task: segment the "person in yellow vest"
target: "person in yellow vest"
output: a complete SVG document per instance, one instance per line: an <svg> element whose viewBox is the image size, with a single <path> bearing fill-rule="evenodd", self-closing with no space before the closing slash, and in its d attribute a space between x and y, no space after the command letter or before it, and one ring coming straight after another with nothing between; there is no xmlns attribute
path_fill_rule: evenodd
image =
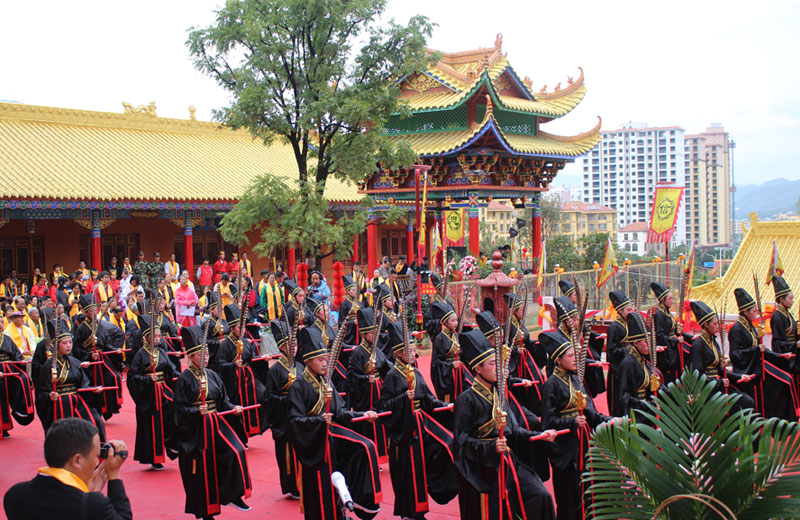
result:
<svg viewBox="0 0 800 520"><path fill-rule="evenodd" d="M11 310L8 318L10 322L3 333L7 336L10 337L22 354L24 359L28 360L32 359L33 354L36 344L35 338L31 329L24 324L25 314L18 310Z"/></svg>
<svg viewBox="0 0 800 520"><path fill-rule="evenodd" d="M271 272L267 269L264 269L260 271L261 278L256 285L256 292L260 299L264 286L268 283Z"/></svg>
<svg viewBox="0 0 800 520"><path fill-rule="evenodd" d="M219 290L220 295L222 299L222 306L223 308L233 302L234 296L236 295L237 291L236 287L230 283L230 277L228 273L223 273L221 277L220 281L215 288L215 290Z"/></svg>
<svg viewBox="0 0 800 520"><path fill-rule="evenodd" d="M278 318L283 314L283 305L285 301L285 293L282 284L277 283L276 278L274 273L269 273L267 282L260 291L260 303L262 311L261 316L268 321Z"/></svg>
<svg viewBox="0 0 800 520"><path fill-rule="evenodd" d="M169 259L164 265L164 274L171 276L172 280L177 280L179 276L180 272L180 267L176 260L176 255L173 253L171 253Z"/></svg>
<svg viewBox="0 0 800 520"><path fill-rule="evenodd" d="M96 302L107 302L112 300L115 294L113 289L110 284L110 273L107 271L102 271L99 275L99 281L94 289L94 294Z"/></svg>
<svg viewBox="0 0 800 520"><path fill-rule="evenodd" d="M122 306L116 305L110 313L108 321L112 324L118 327L125 333L126 329L125 310Z"/></svg>
<svg viewBox="0 0 800 520"><path fill-rule="evenodd" d="M241 252L241 257L240 268L246 270L247 277L251 279L253 278L252 262L248 258L247 252Z"/></svg>
<svg viewBox="0 0 800 520"><path fill-rule="evenodd" d="M353 261L351 276L354 281L358 281L357 301L359 302L359 305L363 306L369 302L369 299L367 278L364 273L359 262Z"/></svg>
<svg viewBox="0 0 800 520"><path fill-rule="evenodd" d="M72 290L69 296L68 301L68 309L66 309L71 319L78 314L81 313L80 301L80 297L82 293L82 285L77 282L73 282L71 286Z"/></svg>
<svg viewBox="0 0 800 520"><path fill-rule="evenodd" d="M52 284L56 284L58 281L59 277L63 277L62 276L66 277L67 275L63 272L63 268L61 264L54 264L53 267L52 280Z"/></svg>
<svg viewBox="0 0 800 520"><path fill-rule="evenodd" d="M77 270L81 272L83 276L83 281L88 281L90 277L90 272L89 270L86 266L85 262L81 260L79 263L79 266Z"/></svg>
<svg viewBox="0 0 800 520"><path fill-rule="evenodd" d="M28 311L28 317L25 323L27 327L29 327L37 341L45 336L46 325L43 319L41 319L41 315L38 307L31 307Z"/></svg>

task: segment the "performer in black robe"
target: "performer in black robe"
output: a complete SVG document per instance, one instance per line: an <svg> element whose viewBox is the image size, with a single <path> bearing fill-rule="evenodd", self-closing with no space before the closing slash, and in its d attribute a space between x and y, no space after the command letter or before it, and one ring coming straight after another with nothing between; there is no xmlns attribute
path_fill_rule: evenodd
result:
<svg viewBox="0 0 800 520"><path fill-rule="evenodd" d="M739 317L728 333L730 357L734 371L738 373L756 375L751 382L737 385L740 390L744 391L753 398L764 417L777 417L791 421L797 421L798 398L791 374L787 369L791 361L780 354L766 348L761 339L763 335L763 326L758 328L752 323L760 317L755 302L745 289L737 288L734 291L739 311Z"/></svg>
<svg viewBox="0 0 800 520"><path fill-rule="evenodd" d="M376 325L374 321L374 310L368 307L359 309L357 313L358 325L361 341L351 354L348 362L346 390L347 394L347 403L354 411L376 411L380 403L384 379L391 366L384 356L382 351L373 344L376 332ZM386 462L388 453L386 431L382 422L372 422L362 421L352 426L354 430L373 441L376 447L380 464Z"/></svg>
<svg viewBox="0 0 800 520"><path fill-rule="evenodd" d="M793 294L791 289L783 278L776 275L771 281L775 292L775 299L776 303L775 310L771 318L772 344L772 351L783 355L782 360L778 366L792 375L795 385L795 392L800 391L800 380L797 376L800 372L800 336L798 336L798 323L790 311L793 304Z"/></svg>
<svg viewBox="0 0 800 520"><path fill-rule="evenodd" d="M320 300L312 296L305 299L305 315L307 320L312 320L306 327L316 329L320 334L324 343L329 350L332 346L337 334L333 330L329 322L328 310L325 304ZM334 370L332 382L337 392L345 391L346 385L347 370L349 354L351 349L344 343L343 348L338 359ZM350 323L343 331L345 333L351 328L355 328L354 324Z"/></svg>
<svg viewBox="0 0 800 520"><path fill-rule="evenodd" d="M435 344L436 338L442 330L440 320L434 316L432 308L434 303L442 303L448 305L454 309L453 300L444 294L445 286L445 282L444 277L434 273L430 275L430 283L433 285L436 292L430 300L429 305L424 318L424 328L432 344Z"/></svg>
<svg viewBox="0 0 800 520"><path fill-rule="evenodd" d="M23 355L12 339L4 333L4 323L0 317L0 432L3 438L10 436L9 432L13 427L12 417L22 426L29 424L34 420L34 401L31 389L31 381L28 375Z"/></svg>
<svg viewBox="0 0 800 520"><path fill-rule="evenodd" d="M543 333L546 337L546 347L549 353L549 362L553 364L552 376L545 383L542 421L545 428L552 428L558 430L569 429L570 433L559 436L550 447L550 457L553 479L553 486L559 520L569 520L585 518L585 512L587 508L585 490L589 484L581 482L581 474L584 470L591 430L610 418L597 412L591 398L578 380L576 372L576 354L570 340L559 331L551 331Z"/></svg>
<svg viewBox="0 0 800 520"><path fill-rule="evenodd" d="M31 361L31 375L30 379L33 384L37 381L43 365L52 354L51 350L52 344L52 340L49 336L42 339L37 345ZM69 317L64 313L62 308L58 314L61 318L60 330L66 331L70 331L71 323ZM56 314L51 313L48 317L48 321L53 321L54 326Z"/></svg>
<svg viewBox="0 0 800 520"><path fill-rule="evenodd" d="M606 385L605 376L600 354L603 350L605 343L605 338L591 330L591 324L586 320L582 333L584 337L580 339L583 343L588 332L589 337L585 378L585 383L588 391L593 398L606 391ZM567 297L576 309L574 316L577 317L577 293L572 283L566 280L559 280L559 286L563 294ZM569 337L567 325L565 322L559 319L559 326L564 334ZM544 356L546 364L546 351ZM543 363L539 363L540 368Z"/></svg>
<svg viewBox="0 0 800 520"><path fill-rule="evenodd" d="M90 393L78 391L82 388L90 388L90 381L81 367L81 362L72 356L72 336L69 330L59 330L57 335L54 322L48 322L49 335L56 344L57 358L50 357L42 366L35 388L36 411L45 432L56 420L69 417L76 417L90 422L97 427L101 440L105 443L105 433L104 422L97 409L97 398L102 395L98 389ZM54 382L52 367L56 362L56 373Z"/></svg>
<svg viewBox="0 0 800 520"><path fill-rule="evenodd" d="M143 464L150 464L153 469L159 471L164 469L163 465L168 455L170 459L175 459L178 455L175 442L174 390L177 374L166 352L166 348L159 329L151 327L151 316L138 316L139 328L143 334L144 345L132 359L127 376L127 386L135 404L136 428L134 459Z"/></svg>
<svg viewBox="0 0 800 520"><path fill-rule="evenodd" d="M298 461L290 439L288 414L289 408L288 396L291 385L302 373L304 367L297 361L290 362L288 354L289 344L288 338L290 334L288 321L285 315L270 322L271 331L281 353L277 363L270 368L267 378L266 392L267 406L267 417L275 444L275 453L278 465L281 490L283 494L289 494L292 498L299 499L300 495L297 483L297 475Z"/></svg>
<svg viewBox="0 0 800 520"><path fill-rule="evenodd" d="M429 510L428 494L440 505L447 503L458 494L458 481L452 453L453 443L453 434L433 418L434 409L454 406L435 398L418 369L412 365L416 357L415 341L410 343L410 352L406 351L401 328L396 323L389 328L389 340L395 359L393 367L387 375L380 406L380 412L390 411L392 415L385 419L390 439L389 452L389 467L395 498L393 515L413 519L424 518L424 514ZM452 409L440 412L452 414Z"/></svg>
<svg viewBox="0 0 800 520"><path fill-rule="evenodd" d="M388 348L388 330L389 324L397 322L400 318L395 311L395 300L393 291L389 286L384 283L378 286L375 296L377 300L376 309L383 314L382 326L378 343L388 362L393 363L393 356L390 348ZM376 324L380 320L377 314L375 320Z"/></svg>
<svg viewBox="0 0 800 520"><path fill-rule="evenodd" d="M629 346L627 324L627 318L628 314L635 311L630 301L623 291L617 291L609 292L610 300L617 314L614 321L609 326L607 332L607 342L606 353L609 366L607 381L607 399L610 416L622 416L626 411L621 407L618 379L619 367L628 351Z"/></svg>
<svg viewBox="0 0 800 520"><path fill-rule="evenodd" d="M721 326L717 314L701 301L691 301L691 309L699 325L702 329L701 334L696 337L692 344L690 362L693 368L704 374L709 378L716 381L716 388L718 392L723 392L727 394L737 394L739 398L733 405L732 411L736 411L742 408L755 408L755 402L750 396L728 383L731 382L735 385L743 384L752 378L752 375L741 374L726 371L727 358L718 344L716 336L719 332Z"/></svg>
<svg viewBox="0 0 800 520"><path fill-rule="evenodd" d="M664 377L664 384L668 384L679 378L690 356L690 345L693 338L690 334L685 334L680 331L680 326L671 312L674 301L674 297L670 289L659 283L653 281L651 288L658 301L658 305L654 318L656 331L657 351L657 365Z"/></svg>
<svg viewBox="0 0 800 520"><path fill-rule="evenodd" d="M520 403L538 416L541 415L542 386L548 377L539 369L545 364L546 355L542 350L536 351L524 321L524 300L521 296L517 296L513 293L505 293L504 298L511 314L511 322L509 330L509 342L512 349L512 357L516 357L516 368L509 375L524 381L530 381L532 385L513 386L512 391Z"/></svg>
<svg viewBox="0 0 800 520"><path fill-rule="evenodd" d="M305 293L304 289L298 286L293 280L287 278L282 282L287 295L287 301L284 307L284 313L289 321L290 325L294 326L295 319L302 309L305 301ZM303 326L302 322L299 326Z"/></svg>
<svg viewBox="0 0 800 520"><path fill-rule="evenodd" d="M110 388L101 394L98 410L106 420L119 411L123 401L122 376L113 365L108 354L119 355L119 350L108 347L105 343L105 337L97 331L93 333L92 327L95 321L99 324L99 318L97 308L90 296L80 295L80 302L82 311L86 319L73 330L74 357L79 360L85 368L90 381L93 386ZM84 362L89 364L84 366Z"/></svg>
<svg viewBox="0 0 800 520"><path fill-rule="evenodd" d="M241 440L247 444L247 438L263 433L268 427L266 415L264 382L267 378L268 364L261 362L251 365L252 360L259 358L258 346L244 336L244 332L240 326L240 309L238 304L233 303L224 307L225 319L229 326L230 332L221 343L211 366L220 377L225 385L226 393L233 404L250 407L261 404L260 407L245 410L241 417L246 437ZM256 375L256 369L265 373Z"/></svg>
<svg viewBox="0 0 800 520"><path fill-rule="evenodd" d="M460 358L460 349L456 333L458 318L453 308L448 302L433 302L429 307L430 316L440 330L436 335L433 344L431 367L431 379L438 398L449 403L454 403L458 396L471 386L473 382L473 377L466 365ZM452 427L452 416L448 419L443 419L444 425Z"/></svg>
<svg viewBox="0 0 800 520"><path fill-rule="evenodd" d="M200 324L201 329L204 329L206 320L211 320L207 341L210 363L214 364L221 343L225 340L225 338L230 332L229 324L224 318L224 312L216 292L210 291L206 293L206 308L205 317Z"/></svg>
<svg viewBox="0 0 800 520"><path fill-rule="evenodd" d="M460 475L459 505L462 519L469 520L488 519L509 520L518 518L547 520L555 518L552 499L536 472L516 454L530 450L529 437L538 433L521 427L508 405L504 407L505 416L504 437L500 438L495 412L497 396L496 381L495 349L479 329L462 333L459 338L463 358L469 365L475 375L474 384L455 401L454 460ZM555 431L548 431L548 441L555 439ZM542 449L541 442L536 442L537 448Z"/></svg>
<svg viewBox="0 0 800 520"><path fill-rule="evenodd" d="M365 415L370 422L378 418L374 411L360 412L346 410L343 399L325 381L329 353L317 328L307 327L298 332L298 341L302 346L305 363L305 368L301 376L293 382L289 390L289 432L298 459L302 465L301 476L301 498L304 515L307 520L344 519L341 507L337 505L338 495L330 477L335 470L342 474L352 497L356 514L362 519L370 519L379 512L382 496L376 450L373 442L345 426L351 420Z"/></svg>
<svg viewBox="0 0 800 520"><path fill-rule="evenodd" d="M344 275L342 280L346 293L345 298L340 305L338 317L338 328L341 328L356 301L357 291L356 283L352 277ZM350 326L346 331L343 341L345 345L353 346L358 344L358 327Z"/></svg>
<svg viewBox="0 0 800 520"><path fill-rule="evenodd" d="M249 510L243 499L251 496L252 486L244 446L240 439L244 435L239 417L242 412L241 407L230 402L221 378L211 369L202 370L202 330L199 326L182 327L181 335L189 363L176 382L174 403L176 418L179 453L179 467L186 496L185 512L206 519L221 513L221 505L230 504L241 510ZM221 413L232 411L232 415Z"/></svg>
<svg viewBox="0 0 800 520"><path fill-rule="evenodd" d="M628 339L631 344L631 349L621 363L619 371L620 393L620 400L625 414L632 417L635 411L648 411L644 402L655 396L659 389L662 376L659 370L655 368L649 358L649 348L647 336L650 332L641 313L633 312L627 316L627 322L629 334ZM637 415L635 420L650 424L643 416Z"/></svg>

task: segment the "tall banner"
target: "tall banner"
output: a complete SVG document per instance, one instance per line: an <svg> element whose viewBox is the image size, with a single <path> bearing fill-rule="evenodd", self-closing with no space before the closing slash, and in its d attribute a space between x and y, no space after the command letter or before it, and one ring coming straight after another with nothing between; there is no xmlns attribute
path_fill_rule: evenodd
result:
<svg viewBox="0 0 800 520"><path fill-rule="evenodd" d="M418 246L418 257L420 260L427 255L426 250L426 241L425 218L420 218L420 229L418 229L418 235L419 239ZM425 170L423 180L423 189L421 205L421 209L422 215L424 215L427 207L427 172Z"/></svg>
<svg viewBox="0 0 800 520"><path fill-rule="evenodd" d="M687 276L688 274L687 283L687 287L685 297L688 299L692 286L693 282L693 278L695 258L695 248L693 244L691 251L688 261L684 270L684 275ZM679 312L684 312L680 308Z"/></svg>
<svg viewBox="0 0 800 520"><path fill-rule="evenodd" d="M608 239L605 253L602 267L597 282L596 287L599 288L603 286L618 270L618 266L613 247L610 237Z"/></svg>
<svg viewBox="0 0 800 520"><path fill-rule="evenodd" d="M775 276L782 276L784 272L780 258L778 252L777 246L776 239L773 239L773 246L770 261L769 268L766 280L768 286L772 281Z"/></svg>
<svg viewBox="0 0 800 520"><path fill-rule="evenodd" d="M546 272L546 244L545 240L542 240L541 254L538 260L539 264L538 265L537 288L541 288L544 278L544 272Z"/></svg>
<svg viewBox="0 0 800 520"><path fill-rule="evenodd" d="M464 246L464 210L461 208L445 211L445 244L447 247L456 246Z"/></svg>
<svg viewBox="0 0 800 520"><path fill-rule="evenodd" d="M430 269L435 271L437 264L437 259L438 253L442 248L442 244L441 240L438 226L434 225L431 229L431 248Z"/></svg>
<svg viewBox="0 0 800 520"><path fill-rule="evenodd" d="M668 243L671 239L674 233L684 188L682 187L666 187L660 186L655 188L653 204L647 240L648 243Z"/></svg>

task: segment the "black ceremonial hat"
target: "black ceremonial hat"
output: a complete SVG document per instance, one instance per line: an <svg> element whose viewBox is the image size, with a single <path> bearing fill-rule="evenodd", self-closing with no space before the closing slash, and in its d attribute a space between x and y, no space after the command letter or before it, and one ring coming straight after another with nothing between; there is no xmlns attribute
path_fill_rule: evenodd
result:
<svg viewBox="0 0 800 520"><path fill-rule="evenodd" d="M574 284L566 280L559 280L559 286L564 296L569 296L574 293L575 293L575 289Z"/></svg>
<svg viewBox="0 0 800 520"><path fill-rule="evenodd" d="M202 346L202 340L203 330L198 326L181 327L181 335L183 346L187 354L191 355L200 350Z"/></svg>
<svg viewBox="0 0 800 520"><path fill-rule="evenodd" d="M558 330L552 330L550 331L542 332L539 336L539 340L548 356L548 359L554 362L572 347L571 340L560 331Z"/></svg>
<svg viewBox="0 0 800 520"><path fill-rule="evenodd" d="M93 303L93 299L91 295L81 294L79 298L79 304L81 309L84 314L92 308L97 303Z"/></svg>
<svg viewBox="0 0 800 520"><path fill-rule="evenodd" d="M699 325L702 326L712 320L716 315L716 313L702 301L691 301L690 303L691 309Z"/></svg>
<svg viewBox="0 0 800 520"><path fill-rule="evenodd" d="M459 334L459 342L461 349L461 356L472 369L496 354L493 346L480 330L473 330Z"/></svg>
<svg viewBox="0 0 800 520"><path fill-rule="evenodd" d="M671 294L670 289L666 287L662 284L657 282L651 282L650 286L654 294L659 302Z"/></svg>
<svg viewBox="0 0 800 520"><path fill-rule="evenodd" d="M444 324L450 317L455 315L455 312L453 308L449 303L445 302L433 302L430 307L433 318Z"/></svg>
<svg viewBox="0 0 800 520"><path fill-rule="evenodd" d="M648 332L646 324L644 319L640 312L636 311L629 314L627 318L627 322L628 334L627 339L631 342L635 342L646 338Z"/></svg>
<svg viewBox="0 0 800 520"><path fill-rule="evenodd" d="M402 324L399 320L396 322L388 322L386 328L388 335L388 347L391 349L392 353L405 347L405 343L403 337Z"/></svg>
<svg viewBox="0 0 800 520"><path fill-rule="evenodd" d="M323 302L314 296L310 296L305 299L305 305L307 310L306 312L312 316L316 316L316 314L320 307L324 306Z"/></svg>
<svg viewBox="0 0 800 520"><path fill-rule="evenodd" d="M209 311L215 307L219 305L219 301L218 301L216 296L216 292L212 291L208 291L206 294L206 306Z"/></svg>
<svg viewBox="0 0 800 520"><path fill-rule="evenodd" d="M520 308L524 305L524 298L520 297L513 292L508 292L503 295L505 301L509 308L513 310Z"/></svg>
<svg viewBox="0 0 800 520"><path fill-rule="evenodd" d="M287 339L284 335L284 330L283 326L285 322L283 324L280 319L274 319L270 321L270 327L272 335L276 342L279 347L286 343Z"/></svg>
<svg viewBox="0 0 800 520"><path fill-rule="evenodd" d="M283 285L286 290L291 296L295 296L301 289L294 281L289 278L284 278Z"/></svg>
<svg viewBox="0 0 800 520"><path fill-rule="evenodd" d="M352 276L344 275L342 276L342 280L344 287L345 291L355 286L355 282Z"/></svg>
<svg viewBox="0 0 800 520"><path fill-rule="evenodd" d="M775 276L772 280L773 287L775 292L775 298L777 299L782 297L791 292L791 289L782 276Z"/></svg>
<svg viewBox="0 0 800 520"><path fill-rule="evenodd" d="M52 341L55 341L56 344L62 340L62 339L71 338L72 334L68 327L64 325L61 326L57 338L56 335L56 325L55 321L47 321L47 326L48 334Z"/></svg>
<svg viewBox="0 0 800 520"><path fill-rule="evenodd" d="M554 299L555 304L557 312L557 319L559 323L568 317L572 318L577 316L577 309L568 296L559 296Z"/></svg>
<svg viewBox="0 0 800 520"><path fill-rule="evenodd" d="M628 297L624 292L620 290L616 290L609 293L609 297L614 308L616 312L619 312L631 304L631 303Z"/></svg>
<svg viewBox="0 0 800 520"><path fill-rule="evenodd" d="M745 289L741 288L737 288L734 290L734 294L737 303L738 309L740 313L746 311L755 306L756 302L754 300Z"/></svg>
<svg viewBox="0 0 800 520"><path fill-rule="evenodd" d="M357 317L359 333L365 333L370 332L374 330L376 325L375 322L375 318L374 309L371 307L360 307L357 313Z"/></svg>
<svg viewBox="0 0 800 520"><path fill-rule="evenodd" d="M304 362L306 362L316 358L328 355L328 351L323 340L321 333L316 327L305 327L298 332L298 345L302 352Z"/></svg>
<svg viewBox="0 0 800 520"><path fill-rule="evenodd" d="M495 334L499 334L501 327L496 318L490 311L484 311L476 315L476 320L481 332L487 340L492 338Z"/></svg>
<svg viewBox="0 0 800 520"><path fill-rule="evenodd" d="M444 283L444 278L438 274L434 273L429 276L430 282L434 287L437 291Z"/></svg>

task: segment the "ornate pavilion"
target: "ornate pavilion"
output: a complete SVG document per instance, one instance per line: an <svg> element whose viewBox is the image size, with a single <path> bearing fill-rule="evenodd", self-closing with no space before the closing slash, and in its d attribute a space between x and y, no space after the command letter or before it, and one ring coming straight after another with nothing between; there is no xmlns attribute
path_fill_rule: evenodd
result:
<svg viewBox="0 0 800 520"><path fill-rule="evenodd" d="M534 257L538 256L541 246L541 218L538 207L540 194L566 164L587 153L601 140L600 120L593 129L575 136L559 136L545 132L541 127L546 123L566 115L582 100L586 92L582 70L577 78L569 77L563 89L560 82L550 93L544 88L534 94L529 77L520 78L511 66L502 49L502 35L498 35L493 47L454 53L441 53L440 61L427 71L399 80L403 98L413 111L410 117L393 116L386 126L393 138L407 142L420 156L420 164L429 167L428 208L441 232L443 211L453 208L467 208L469 217L470 253L479 254L478 208L487 206L492 199L509 199L517 207L533 207L532 240ZM414 200L416 193L414 168L389 171L379 170L359 188L376 199L377 209L369 226L367 250L371 253L377 249L377 225L381 207L386 208L397 201ZM410 221L407 228L409 263L413 258L413 229ZM369 266L376 265L377 259L370 255Z"/></svg>
<svg viewBox="0 0 800 520"><path fill-rule="evenodd" d="M157 117L155 102L138 108L123 102L124 113L98 112L0 102L0 178L4 179L0 199L0 253L3 275L13 270L25 278L35 265L47 273L56 261L68 271L75 269L81 260L98 270L113 256L134 258L140 249L150 261L155 250L165 259L174 251L180 264L191 271L206 255L213 260L221 249L229 253L236 248L224 243L215 227L256 176L267 171L290 178L295 166L290 148L278 142L266 147L244 131L234 131L217 123L197 121L190 106L188 120ZM538 198L565 164L590 151L601 139L600 124L586 133L567 137L546 133L541 126L574 110L586 93L583 72L552 89L533 92L531 79L518 77L502 50L502 38L499 34L493 47L455 53L441 53L441 60L428 71L398 80L403 98L413 110L410 117L393 116L386 127L394 139L405 141L421 156L419 162L429 169L428 226L441 226L443 210L466 207L469 215L470 252L479 253L478 209L493 199L509 199L518 207L534 207L532 227L535 257L542 242ZM359 187L328 179L326 191L332 213L355 210L365 193L377 200L366 232L354 240L353 255L374 269L380 256L407 253L409 264L414 258L414 224L386 225L380 215L394 203L409 207L415 196L414 169L378 170ZM274 258L292 272L297 254L292 248L275 251ZM255 271L273 266L273 259L250 256ZM327 257L321 269L329 273L332 257Z"/></svg>

